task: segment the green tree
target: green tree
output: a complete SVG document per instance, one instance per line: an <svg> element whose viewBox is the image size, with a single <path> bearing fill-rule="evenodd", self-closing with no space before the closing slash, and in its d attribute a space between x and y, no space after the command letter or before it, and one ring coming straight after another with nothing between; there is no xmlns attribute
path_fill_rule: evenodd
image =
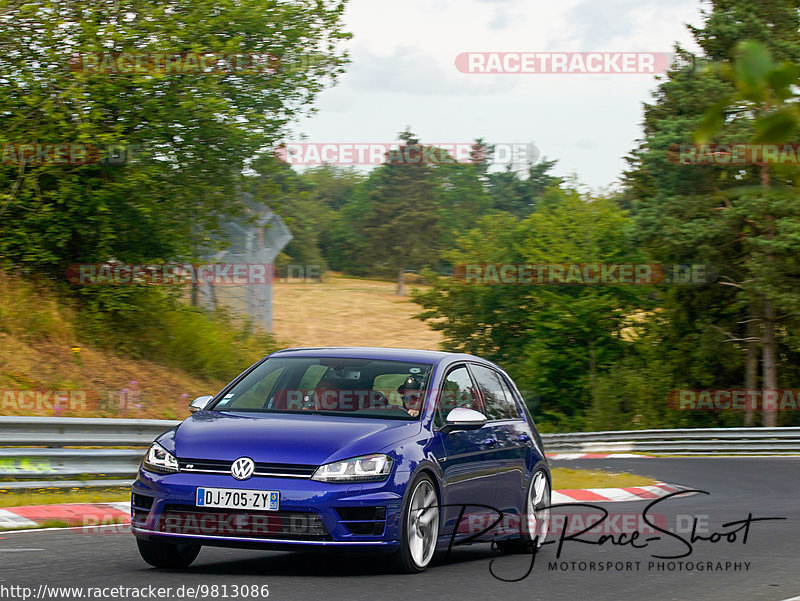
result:
<svg viewBox="0 0 800 601"><path fill-rule="evenodd" d="M778 389L776 329L780 310L784 320L800 316L800 303L797 299L797 278L800 274L796 259L800 250L800 209L797 205L798 190L795 186L800 174L796 165L771 168L769 164L760 164L761 186L740 188L734 202L726 207L727 221L748 223L744 241L746 277L740 282L732 282L749 301L750 306L759 306L763 331L760 339L763 355L763 381L764 393ZM777 64L763 44L747 41L739 44L737 60L731 65L723 63L718 66L724 76L735 84L737 93L721 100L706 113L706 118L699 131L700 141L705 142L722 127L728 115L741 116L752 122L754 132L752 142L762 144L783 144L795 138L800 122L800 112L797 107L798 67L788 60ZM776 410L765 406L763 420L764 426L777 426Z"/></svg>
<svg viewBox="0 0 800 601"><path fill-rule="evenodd" d="M477 219L492 210L492 200L486 188L482 175L484 169L482 164L476 162L458 163L454 161L453 163L444 162L436 166L434 170L439 190L437 196L439 204L439 220L441 227L441 249L453 248L457 236L474 227Z"/></svg>
<svg viewBox="0 0 800 601"><path fill-rule="evenodd" d="M115 145L137 149L134 157L122 164L53 165L30 162L0 164L0 261L6 266L43 271L58 279L70 263L104 261L112 257L125 262L150 262L197 257L213 242L212 232L238 208L233 199L244 167L259 149L275 144L289 122L307 110L322 87L341 73L347 58L337 45L350 36L342 31L343 1L309 0L266 2L259 0L172 0L156 3L121 0L110 2L32 0L24 3L2 0L0 4L0 82L5 90L0 97L0 146L7 149L20 144L80 143L94 146ZM274 68L209 73L152 71L134 72L70 69L70 63L95 54L124 52L146 54L210 53L271 56L281 60Z"/></svg>
<svg viewBox="0 0 800 601"><path fill-rule="evenodd" d="M740 284L753 280L754 243L763 236L752 227L763 222L769 204L781 215L787 235L793 228L789 210L796 173L785 170L780 177L783 199L775 197L769 202L759 190L757 205L746 200L761 186L762 171L758 165L686 165L677 163L669 147L693 142L694 132L715 122L708 119L737 95L737 83L718 69L710 70L703 68L709 62L733 64L740 39L762 40L778 59L796 62L800 59L798 1L713 1L702 28L690 28L703 53L698 57L678 46L678 59L654 94L654 102L645 106L644 136L630 157L623 203L631 208L636 221L636 240L652 260L667 264L711 264L719 275L719 285L683 288L673 287L659 292L660 319L651 324L652 334L670 360L660 363L677 387L699 388L758 387L756 368L763 332L763 295L745 293ZM741 143L752 139L755 132L752 113L731 111L723 124L718 118L714 143ZM778 329L778 356L785 356L793 344L789 327ZM788 237L783 238L784 250L795 253Z"/></svg>
<svg viewBox="0 0 800 601"><path fill-rule="evenodd" d="M622 353L624 344L619 336L628 314L641 307L641 291L631 286L477 284L465 280L434 277L431 289L418 293L414 298L424 309L419 316L444 333L448 349L481 354L506 366L525 390L528 402L545 421L562 428L581 428L585 414L591 405L595 381ZM547 265L630 262L630 219L611 198L585 198L575 191L555 187L546 193L550 201L522 221L507 212L488 215L479 220L477 227L458 238L458 247L446 256L455 265L510 263L514 264Z"/></svg>
<svg viewBox="0 0 800 601"><path fill-rule="evenodd" d="M505 170L488 174L489 193L493 202L493 206L496 210L508 212L522 218L528 215L535 209L536 203L552 186L562 184L562 179L548 174L557 163L557 160L549 160L545 157L542 161L528 165L527 179L521 179L518 173L509 165Z"/></svg>
<svg viewBox="0 0 800 601"><path fill-rule="evenodd" d="M405 131L399 135L403 143L396 152L389 151L386 163L376 169L375 175L368 180L367 210L361 222L363 230L364 250L370 258L375 269L393 273L397 275L397 295L404 295L405 273L408 268L418 269L435 263L439 256L440 233L438 191L434 170L423 158L424 148L412 133Z"/></svg>

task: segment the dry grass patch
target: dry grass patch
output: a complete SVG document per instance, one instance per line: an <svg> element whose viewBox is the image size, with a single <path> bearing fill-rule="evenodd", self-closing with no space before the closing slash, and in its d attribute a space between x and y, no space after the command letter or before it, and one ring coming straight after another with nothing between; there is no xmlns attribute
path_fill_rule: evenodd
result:
<svg viewBox="0 0 800 601"><path fill-rule="evenodd" d="M326 275L323 282L278 282L274 289L274 332L277 339L295 346L375 346L439 350L442 339L441 334L433 330L426 324L411 317L422 309L407 297L395 295L396 284L392 282L356 279L333 275Z"/></svg>
<svg viewBox="0 0 800 601"><path fill-rule="evenodd" d="M225 382L192 376L186 372L149 361L124 358L104 349L82 348L78 359L71 350L70 345L59 341L30 341L0 332L0 415L82 416L181 419L188 415L188 401L203 394L216 394L223 386ZM85 409L76 403L75 408L56 413L48 404L28 399L23 403L19 396L19 390L58 391L80 391L86 394Z"/></svg>

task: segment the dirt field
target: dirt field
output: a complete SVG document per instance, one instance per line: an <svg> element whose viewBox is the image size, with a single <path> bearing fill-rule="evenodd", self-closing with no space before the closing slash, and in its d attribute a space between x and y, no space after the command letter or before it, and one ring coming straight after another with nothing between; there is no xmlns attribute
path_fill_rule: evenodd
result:
<svg viewBox="0 0 800 601"><path fill-rule="evenodd" d="M394 283L326 275L324 282L278 282L274 289L274 333L279 340L292 346L379 346L438 350L441 339L440 333L430 329L426 323L411 318L422 309L409 300L408 296L396 297Z"/></svg>

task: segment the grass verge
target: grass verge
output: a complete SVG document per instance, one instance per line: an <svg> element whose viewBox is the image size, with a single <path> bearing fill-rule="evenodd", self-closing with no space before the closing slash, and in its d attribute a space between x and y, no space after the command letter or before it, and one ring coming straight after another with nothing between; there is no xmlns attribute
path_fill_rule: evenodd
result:
<svg viewBox="0 0 800 601"><path fill-rule="evenodd" d="M601 488L620 488L654 485L657 481L649 477L626 473L615 473L598 470L587 470L558 467L551 470L553 486L553 490L568 489Z"/></svg>
<svg viewBox="0 0 800 601"><path fill-rule="evenodd" d="M56 489L42 489L34 491L0 493L0 508L36 505L42 505L72 503L99 503L125 501L130 500L130 490L126 488L119 488L115 487L106 489L93 489L89 491L76 491L70 490L60 491Z"/></svg>

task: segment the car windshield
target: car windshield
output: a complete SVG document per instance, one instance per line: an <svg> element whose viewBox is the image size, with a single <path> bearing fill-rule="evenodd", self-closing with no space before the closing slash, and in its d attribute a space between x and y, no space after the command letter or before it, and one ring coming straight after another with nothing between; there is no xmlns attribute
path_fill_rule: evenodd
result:
<svg viewBox="0 0 800 601"><path fill-rule="evenodd" d="M432 367L432 364L388 360L314 357L292 358L274 357L263 362L229 390L208 409L216 411L237 412L292 413L317 413L369 418L413 420L419 418Z"/></svg>

